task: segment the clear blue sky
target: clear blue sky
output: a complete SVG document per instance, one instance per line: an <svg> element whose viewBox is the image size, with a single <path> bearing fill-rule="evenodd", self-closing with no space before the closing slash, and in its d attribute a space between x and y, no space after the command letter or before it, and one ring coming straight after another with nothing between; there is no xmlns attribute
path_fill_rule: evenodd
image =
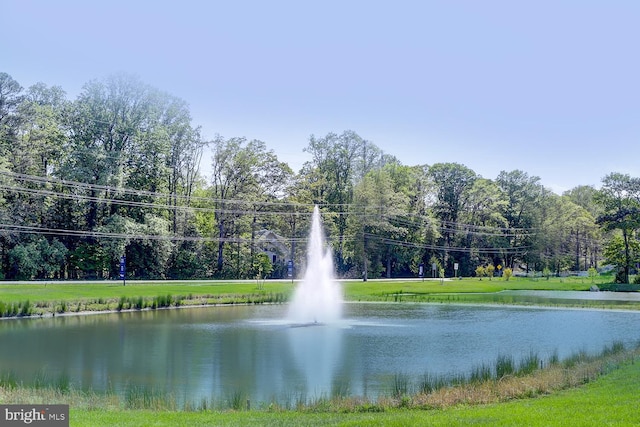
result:
<svg viewBox="0 0 640 427"><path fill-rule="evenodd" d="M296 171L309 156L303 151L311 134L318 136L350 129L408 165L458 162L493 180L501 170L519 169L540 177L544 185L558 192L580 185L599 186L602 176L615 171L640 176L640 1L496 1L492 0L390 1L270 1L0 0L0 70L8 73L25 88L39 81L62 86L73 100L86 82L124 71L189 102L195 125L201 125L205 138L243 136L262 140Z"/></svg>

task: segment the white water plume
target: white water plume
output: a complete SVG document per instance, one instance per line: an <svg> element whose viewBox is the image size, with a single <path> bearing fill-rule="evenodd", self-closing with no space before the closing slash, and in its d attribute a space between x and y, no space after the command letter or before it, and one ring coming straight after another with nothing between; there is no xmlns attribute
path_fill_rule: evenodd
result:
<svg viewBox="0 0 640 427"><path fill-rule="evenodd" d="M305 325L335 323L341 319L342 311L342 291L339 284L335 279L331 250L326 248L319 209L315 205L312 220L312 224L307 252L307 265L303 281L296 287L289 310L287 319L294 324Z"/></svg>

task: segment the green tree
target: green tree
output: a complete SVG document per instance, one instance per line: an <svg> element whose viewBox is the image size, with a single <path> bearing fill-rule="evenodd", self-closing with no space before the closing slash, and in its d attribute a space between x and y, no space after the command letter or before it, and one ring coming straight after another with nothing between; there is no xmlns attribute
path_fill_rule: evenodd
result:
<svg viewBox="0 0 640 427"><path fill-rule="evenodd" d="M92 185L87 193L90 199L86 213L86 227L90 230L101 224L102 220L118 211L118 207L109 203L117 194L126 181L128 170L128 162L132 154L139 151L139 139L148 127L149 112L151 101L151 89L136 78L123 74L110 76L103 81L93 81L86 84L71 109L70 123L72 135L66 148L68 155L59 172L60 177Z"/></svg>
<svg viewBox="0 0 640 427"><path fill-rule="evenodd" d="M378 278L384 270L387 277L391 277L393 262L396 257L395 248L398 242L406 240L408 232L404 224L395 220L405 212L408 200L405 194L394 190L394 184L387 169L384 168L370 171L354 189L353 213L349 218L350 235L354 236L350 246L357 260L354 264L361 266L365 274Z"/></svg>
<svg viewBox="0 0 640 427"><path fill-rule="evenodd" d="M537 260L531 255L539 252L535 250L538 235L532 231L539 226L541 219L540 209L544 200L549 194L540 183L540 177L531 176L520 170L515 170L508 172L502 170L495 181L506 197L508 202L502 209L502 216L506 219L507 227L504 231L504 246L510 249L504 253L505 265L511 268L515 267L516 260L521 260L529 263Z"/></svg>
<svg viewBox="0 0 640 427"><path fill-rule="evenodd" d="M381 150L352 131L345 131L341 134L331 133L319 139L312 135L305 151L311 154L312 160L305 165L302 172L308 183L315 204L326 204L326 216L333 224L325 224L330 228L334 228L336 237L334 251L337 258L336 267L343 272L349 268L345 261L345 240L350 212L345 208L352 203L354 195L354 188L358 181L371 170L382 165L391 159L384 156Z"/></svg>
<svg viewBox="0 0 640 427"><path fill-rule="evenodd" d="M32 239L28 242L21 243L17 245L9 251L9 257L12 268L12 276L18 280L41 279L52 278L62 270L67 254L67 250L65 246L56 239L49 241L41 236Z"/></svg>
<svg viewBox="0 0 640 427"><path fill-rule="evenodd" d="M462 275L471 273L470 269L475 265L491 262L500 255L500 251L494 248L501 247L501 230L508 226L506 219L502 215L507 203L506 197L496 183L488 179L478 178L474 182L468 193L466 208L461 215L461 220L464 228L461 232L461 237L465 247L469 249L468 262L462 264Z"/></svg>
<svg viewBox="0 0 640 427"><path fill-rule="evenodd" d="M65 155L55 174L61 178L83 184L65 191L78 192L81 199L86 201L84 207L61 199L55 209L58 215L76 219L68 222L75 229L92 232L104 226L110 226L109 219L115 215L130 219L139 230L146 230L154 234L165 234L170 230L175 236L196 232L195 228L186 225L191 194L198 176L198 168L203 145L197 130L192 127L189 112L185 102L141 82L138 78L118 73L100 81L89 81L69 109L69 139L64 147ZM166 266L166 261L141 263L137 271L142 276L161 276L157 266ZM157 240L150 242L128 241L133 252L160 245ZM170 244L167 254L174 261L177 256ZM88 237L85 242L90 245L98 243L94 237ZM168 227L167 231L155 229L158 223ZM83 251L85 256L93 252L97 256L104 256L96 251ZM104 263L96 258L94 265L99 266ZM157 205L161 211L152 209ZM160 198L159 193L168 195Z"/></svg>
<svg viewBox="0 0 640 427"><path fill-rule="evenodd" d="M588 269L590 265L597 269L600 253L601 255L601 244L602 238L599 225L594 222L603 212L602 205L598 203L596 199L598 192L594 187L582 185L565 192L562 194L574 203L587 211L588 215L582 214L582 218L587 218L587 222L583 222L582 227L575 227L576 245L576 259L580 256L578 252L582 251L584 269ZM576 261L577 269L579 269L579 262Z"/></svg>
<svg viewBox="0 0 640 427"><path fill-rule="evenodd" d="M255 277L258 282L258 288L262 289L264 284L264 280L272 273L273 269L273 265L269 257L266 253L261 252L255 256L254 261L253 269L256 273Z"/></svg>
<svg viewBox="0 0 640 427"><path fill-rule="evenodd" d="M38 271L41 260L35 244L19 244L9 251L9 260L11 267L11 276L19 280L29 280L35 278Z"/></svg>
<svg viewBox="0 0 640 427"><path fill-rule="evenodd" d="M425 262L433 252L430 248L434 245L441 236L438 222L427 207L426 202L430 193L430 184L427 174L427 168L423 166L405 166L393 160L383 166L383 170L389 174L392 184L392 191L404 197L405 201L390 219L391 223L402 230L402 234L397 234L396 238L402 240L394 243L393 253L394 257L393 263L395 267L393 272L403 276L414 275L419 269L419 265Z"/></svg>
<svg viewBox="0 0 640 427"><path fill-rule="evenodd" d="M630 239L625 242L624 238L620 232L616 232L604 247L604 252L605 262L620 267L619 273L616 278L616 281L622 283L629 283L627 272L624 268L627 262L634 264L640 262L640 242L635 239Z"/></svg>
<svg viewBox="0 0 640 427"><path fill-rule="evenodd" d="M602 213L602 206L596 202L596 197L599 191L592 186L580 185L562 193L562 195L570 199L572 202L585 209L595 218Z"/></svg>
<svg viewBox="0 0 640 427"><path fill-rule="evenodd" d="M629 283L630 270L634 262L632 250L636 241L635 232L640 226L640 179L634 178L627 174L612 173L602 178L602 187L596 195L596 200L603 208L603 213L597 218L597 222L602 225L606 231L619 230L621 234L623 250L623 259L616 258L616 264L622 271L621 278L624 283ZM605 250L605 257L607 257L606 253L610 253Z"/></svg>
<svg viewBox="0 0 640 427"><path fill-rule="evenodd" d="M64 153L62 149L68 135L63 121L68 103L65 98L65 92L59 87L47 87L42 82L30 87L17 108L19 119L16 129L15 141L10 150L12 169L15 173L43 176L47 176L58 164Z"/></svg>
<svg viewBox="0 0 640 427"><path fill-rule="evenodd" d="M67 136L64 124L64 111L67 103L61 88L54 87L48 88L41 82L28 89L15 110L16 118L12 132L12 142L6 154L10 162L10 170L5 172L8 206L4 212L10 218L7 222L28 227L54 227L59 221L51 207L56 201L47 192L60 189L59 185L47 182L49 176L57 166L64 153L63 146ZM13 238L9 246L28 242L28 237L18 235Z"/></svg>
<svg viewBox="0 0 640 427"><path fill-rule="evenodd" d="M7 73L0 72L0 171L11 171L12 167L10 160L10 154L16 142L19 117L17 110L23 98L23 87ZM0 205L2 209L0 217L5 223L21 224L20 219L15 217L16 205L16 196L4 189L15 186L15 182L9 177L4 175L0 177L0 184L3 190L0 194ZM11 268L7 255L8 251L12 248L19 236L6 233L0 234L1 252L3 256L2 263L3 271L7 271Z"/></svg>
<svg viewBox="0 0 640 427"><path fill-rule="evenodd" d="M191 116L186 103L181 99L149 87L146 125L144 131L138 133L135 143L136 148L129 155L125 185L130 188L142 188L148 191L168 193L166 202L171 208L171 230L175 235L185 232L186 210L181 208L189 207L191 197L198 178L199 166L205 143L200 136L199 130L191 125ZM147 196L137 196L131 200L143 202L153 202L154 198Z"/></svg>
<svg viewBox="0 0 640 427"><path fill-rule="evenodd" d="M491 280L494 275L495 269L494 265L489 263L485 269L487 277L489 277L489 280Z"/></svg>
<svg viewBox="0 0 640 427"><path fill-rule="evenodd" d="M286 187L286 182L291 172L289 167L279 161L272 150L267 150L265 143L257 140L248 141L244 138L235 138L225 139L219 136L212 144L213 152L211 197L213 201L217 231L217 252L216 271L218 275L231 276L235 266L236 276L240 273L237 265L228 265L225 271L225 248L231 240L236 240L236 254L240 251L240 238L243 233L253 233L255 216L253 213L256 202L262 202L267 197L277 197ZM254 249L250 248L250 259ZM251 262L247 268L252 269Z"/></svg>
<svg viewBox="0 0 640 427"><path fill-rule="evenodd" d="M4 157L10 149L15 137L16 126L18 121L17 109L23 98L21 85L8 74L0 71L0 156Z"/></svg>
<svg viewBox="0 0 640 427"><path fill-rule="evenodd" d="M586 258L588 251L588 239L597 233L597 227L594 219L587 210L571 201L568 197L549 194L544 200L540 207L540 211L542 219L536 240L539 255L537 259L542 265L549 267L557 273L567 270L582 270L583 254ZM588 268L587 261L585 261L584 270Z"/></svg>
<svg viewBox="0 0 640 427"><path fill-rule="evenodd" d="M431 208L434 215L440 222L442 229L442 233L444 249L444 268L453 276L453 260L450 256L450 251L455 245L454 239L461 231L459 222L467 206L471 190L478 177L475 172L463 165L455 163L440 163L430 166L427 172L427 176L431 180L434 193L434 201Z"/></svg>

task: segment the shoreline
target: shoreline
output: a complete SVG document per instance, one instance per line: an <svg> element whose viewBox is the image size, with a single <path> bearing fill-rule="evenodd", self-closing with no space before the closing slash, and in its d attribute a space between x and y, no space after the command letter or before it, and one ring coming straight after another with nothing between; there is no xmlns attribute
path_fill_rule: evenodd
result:
<svg viewBox="0 0 640 427"><path fill-rule="evenodd" d="M502 308L546 310L606 311L610 312L627 313L640 312L640 307L631 307L627 308L611 306L593 307L564 304L544 304L524 302L520 304L511 302L507 303L468 301L400 301L370 300L366 301L358 300L345 300L342 304L405 304L428 305L454 305L476 307ZM67 311L61 312L50 311L28 315L0 316L0 321L7 320L36 319L48 319L58 317L89 316L93 315L127 313L141 312L161 310L187 309L220 307L262 305L277 305L288 304L288 302L239 302L219 303L181 304L164 307L151 307L118 309L96 310ZM452 295L460 295L453 293Z"/></svg>

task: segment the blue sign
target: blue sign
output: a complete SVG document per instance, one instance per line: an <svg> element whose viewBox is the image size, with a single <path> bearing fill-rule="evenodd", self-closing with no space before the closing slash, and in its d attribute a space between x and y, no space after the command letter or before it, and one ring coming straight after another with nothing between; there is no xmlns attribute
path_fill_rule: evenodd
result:
<svg viewBox="0 0 640 427"><path fill-rule="evenodd" d="M294 261L290 260L288 262L288 277L292 277L293 273L293 262Z"/></svg>
<svg viewBox="0 0 640 427"><path fill-rule="evenodd" d="M126 258L125 256L121 256L120 261L120 279L123 280L125 279L126 269Z"/></svg>

